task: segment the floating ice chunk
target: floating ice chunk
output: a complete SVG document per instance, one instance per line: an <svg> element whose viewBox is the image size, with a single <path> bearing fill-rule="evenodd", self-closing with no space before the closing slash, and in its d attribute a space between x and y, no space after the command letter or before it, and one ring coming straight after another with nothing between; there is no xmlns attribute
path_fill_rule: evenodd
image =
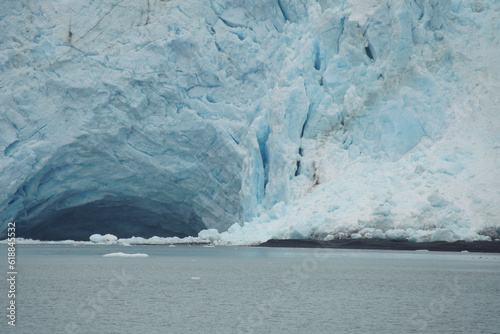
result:
<svg viewBox="0 0 500 334"><path fill-rule="evenodd" d="M407 228L405 231L405 233L407 237L408 238L417 232L415 229L411 228Z"/></svg>
<svg viewBox="0 0 500 334"><path fill-rule="evenodd" d="M373 228L364 228L358 232L361 236L368 237L365 235L370 234L370 238L371 236L371 235L375 229Z"/></svg>
<svg viewBox="0 0 500 334"><path fill-rule="evenodd" d="M335 236L331 234L327 235L323 240L325 241L329 241L335 239Z"/></svg>
<svg viewBox="0 0 500 334"><path fill-rule="evenodd" d="M385 232L385 233L387 240L396 241L404 241L407 239L407 235L403 229L392 229Z"/></svg>
<svg viewBox="0 0 500 334"><path fill-rule="evenodd" d="M454 232L460 240L463 240L467 242L480 241L491 241L491 239L489 236L481 235L478 234L474 231L470 229L466 228L462 228L455 226L451 226L447 228Z"/></svg>
<svg viewBox="0 0 500 334"><path fill-rule="evenodd" d="M339 239L346 239L348 238L348 234L343 232L339 232L337 236L338 236Z"/></svg>
<svg viewBox="0 0 500 334"><path fill-rule="evenodd" d="M351 234L351 239L360 239L363 237L358 233L355 233Z"/></svg>
<svg viewBox="0 0 500 334"><path fill-rule="evenodd" d="M127 257L142 258L149 257L149 255L148 254L140 253L130 254L121 252L117 252L115 253L111 253L103 255L103 257Z"/></svg>
<svg viewBox="0 0 500 334"><path fill-rule="evenodd" d="M202 243L205 241L197 237L187 237L183 238L175 237L159 237L155 236L148 239L140 237L123 238L118 239L117 243L121 245L136 245L140 244L159 245L168 245L183 244Z"/></svg>
<svg viewBox="0 0 500 334"><path fill-rule="evenodd" d="M418 230L418 231L413 230L411 234L409 236L408 240L412 242L430 242L431 238L433 234L433 231Z"/></svg>
<svg viewBox="0 0 500 334"><path fill-rule="evenodd" d="M376 239L386 239L386 236L384 232L380 229L375 229L372 233L372 237Z"/></svg>
<svg viewBox="0 0 500 334"><path fill-rule="evenodd" d="M98 234L94 234L89 237L90 241L94 243L110 243L112 244L117 242L118 238L115 236L111 234L102 235Z"/></svg>
<svg viewBox="0 0 500 334"><path fill-rule="evenodd" d="M16 238L16 244L57 244L62 245L60 244L69 245L75 245L73 246L92 244L90 241L76 241L72 240L52 241L46 241L36 240L29 238ZM0 244L8 244L8 239L3 239L5 240L0 240Z"/></svg>
<svg viewBox="0 0 500 334"><path fill-rule="evenodd" d="M454 242L460 240L468 242L479 241L491 241L491 238L488 236L480 235L472 230L465 228L460 228L456 226L451 226L446 228L434 230L421 230L407 229L404 233L408 236L408 240L412 242L430 242L439 241ZM388 231L389 235L393 233Z"/></svg>
<svg viewBox="0 0 500 334"><path fill-rule="evenodd" d="M199 232L198 236L201 240L208 241L212 242L217 241L220 239L220 235L218 231L215 229L207 229Z"/></svg>
<svg viewBox="0 0 500 334"><path fill-rule="evenodd" d="M453 242L461 239L460 238L460 237L452 231L447 229L437 229L433 234L430 240L431 242L438 241L442 241Z"/></svg>

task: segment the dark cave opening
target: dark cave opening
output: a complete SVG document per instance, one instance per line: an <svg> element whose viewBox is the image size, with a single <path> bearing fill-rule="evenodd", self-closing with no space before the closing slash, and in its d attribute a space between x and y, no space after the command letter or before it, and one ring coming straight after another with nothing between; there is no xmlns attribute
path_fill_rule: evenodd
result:
<svg viewBox="0 0 500 334"><path fill-rule="evenodd" d="M65 240L88 241L90 236L95 233L104 234L112 234L120 238L128 238L134 236L148 238L153 236L166 237L176 237L197 236L198 232L206 228L204 223L191 206L184 203L165 203L139 198L119 198L112 197L79 206L50 212L26 221L18 218L16 233L17 237L29 238L39 240Z"/></svg>

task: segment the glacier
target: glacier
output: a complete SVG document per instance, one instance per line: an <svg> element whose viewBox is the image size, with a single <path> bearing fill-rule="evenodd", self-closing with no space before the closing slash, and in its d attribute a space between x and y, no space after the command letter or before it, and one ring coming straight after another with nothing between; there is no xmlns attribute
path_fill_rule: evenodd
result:
<svg viewBox="0 0 500 334"><path fill-rule="evenodd" d="M500 65L500 3L492 1L450 0L256 0L252 1L198 0L64 0L53 2L39 1L2 1L0 9L0 237L5 239L8 222L15 221L19 237L47 240L89 240L90 235L111 234L120 239L162 237L239 244L257 243L273 238L327 238L372 236L426 240L499 238L500 234Z"/></svg>

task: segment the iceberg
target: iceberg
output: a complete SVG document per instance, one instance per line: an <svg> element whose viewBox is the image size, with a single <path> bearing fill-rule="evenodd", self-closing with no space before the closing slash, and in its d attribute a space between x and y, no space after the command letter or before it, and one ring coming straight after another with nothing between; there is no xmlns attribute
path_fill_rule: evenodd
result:
<svg viewBox="0 0 500 334"><path fill-rule="evenodd" d="M130 253L117 252L113 253L109 253L101 256L104 257L118 257L135 258L144 258L149 257L149 255L144 253Z"/></svg>
<svg viewBox="0 0 500 334"><path fill-rule="evenodd" d="M37 0L28 2L3 1L0 6L0 236L5 239L8 222L16 221L16 235L29 239L54 240L89 240L90 235L113 235L118 240L171 240L184 237L223 244L259 243L272 238L316 238L335 237L440 240L475 239L479 233L496 239L500 234L500 134L499 99L500 3L468 0L318 0L187 0L96 0L48 2Z"/></svg>

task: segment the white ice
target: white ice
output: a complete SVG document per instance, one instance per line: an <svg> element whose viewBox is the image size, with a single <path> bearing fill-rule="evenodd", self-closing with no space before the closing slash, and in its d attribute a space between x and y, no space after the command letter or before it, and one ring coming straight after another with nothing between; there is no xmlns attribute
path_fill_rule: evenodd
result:
<svg viewBox="0 0 500 334"><path fill-rule="evenodd" d="M102 257L127 257L138 258L142 258L149 257L149 255L144 253L134 253L134 254L119 252L114 252L116 253L111 253L103 255Z"/></svg>

